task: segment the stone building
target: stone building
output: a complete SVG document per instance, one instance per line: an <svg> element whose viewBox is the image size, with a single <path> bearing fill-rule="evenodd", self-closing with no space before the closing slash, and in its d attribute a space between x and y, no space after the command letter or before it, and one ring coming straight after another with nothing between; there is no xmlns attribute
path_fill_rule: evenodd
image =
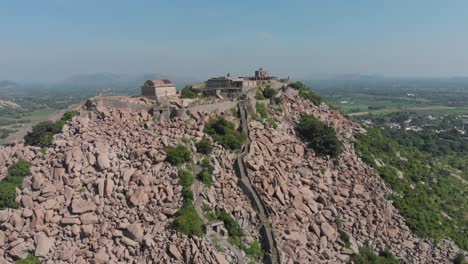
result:
<svg viewBox="0 0 468 264"><path fill-rule="evenodd" d="M163 80L147 80L141 88L142 96L153 98L159 100L163 98L167 98L174 97L177 95L176 87L175 86L171 81L166 79L161 79Z"/></svg>
<svg viewBox="0 0 468 264"><path fill-rule="evenodd" d="M250 89L256 86L257 84L255 80L253 80L242 78L235 78L227 76L212 78L206 81L206 87L204 91L206 95L214 95L218 94L228 96L237 96Z"/></svg>
<svg viewBox="0 0 468 264"><path fill-rule="evenodd" d="M268 72L264 69L263 68L259 68L259 69L255 71L255 75L254 77L250 77L250 79L259 80L274 80L278 78L274 76L270 76Z"/></svg>

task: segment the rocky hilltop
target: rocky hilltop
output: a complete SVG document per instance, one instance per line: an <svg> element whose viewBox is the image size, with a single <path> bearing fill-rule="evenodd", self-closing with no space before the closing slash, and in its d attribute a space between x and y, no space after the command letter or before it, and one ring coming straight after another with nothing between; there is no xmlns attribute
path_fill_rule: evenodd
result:
<svg viewBox="0 0 468 264"><path fill-rule="evenodd" d="M130 111L109 107L84 108L63 129L55 138L53 147L44 150L19 143L2 146L0 150L0 173L5 176L9 166L20 160L31 161L31 176L24 179L22 189L16 189L19 208L0 210L0 263L10 263L33 254L46 263L249 263L244 249L237 248L230 240L208 235L202 236L184 235L174 230L174 220L183 203L183 188L177 174L179 169L167 162L165 147L186 144L193 154L194 164L198 164L203 158L194 145L202 139L212 139L203 130L208 121L218 116L222 116L247 132L249 140L241 152L232 151L215 142L210 156L213 161L213 184L208 187L197 181L193 184L194 205L204 222L206 208L223 211L233 216L240 227L244 230L243 240L246 244L258 240L266 244L266 262L297 263L345 263L368 240L375 251L388 249L403 263L449 263L460 250L450 241L434 242L415 237L392 204L385 196L389 191L377 174L357 157L352 142L356 133L365 133L365 129L349 120L325 104L315 105L290 91L282 94L281 111L270 107L269 114L277 127L241 115L246 108L239 107L241 118L231 109L224 111L192 111L186 119L177 118L156 123L146 110ZM298 136L295 127L300 117L309 113L335 129L343 147L343 152L336 158L319 155L305 145ZM249 182L241 184L241 175L246 176ZM256 103L242 102L251 105Z"/></svg>

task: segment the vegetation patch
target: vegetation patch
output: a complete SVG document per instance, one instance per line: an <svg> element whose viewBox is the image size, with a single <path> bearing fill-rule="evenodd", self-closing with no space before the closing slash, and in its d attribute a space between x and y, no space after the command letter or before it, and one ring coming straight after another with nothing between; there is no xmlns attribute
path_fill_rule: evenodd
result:
<svg viewBox="0 0 468 264"><path fill-rule="evenodd" d="M56 134L61 133L63 126L71 119L78 114L78 111L68 111L63 115L61 119L55 122L49 121L45 121L41 122L33 127L32 131L27 134L24 138L25 140L25 144L30 145L42 147L50 147L53 142L53 136Z"/></svg>
<svg viewBox="0 0 468 264"><path fill-rule="evenodd" d="M431 237L437 241L443 238L450 238L464 250L468 250L468 235L465 230L468 225L468 218L466 214L468 210L468 189L466 185L461 183L459 179L448 175L444 165L436 161L432 155L421 151L414 147L403 146L392 138L386 135L376 128L369 128L366 135L357 135L355 144L357 152L363 160L375 169L393 191L390 197L413 231L420 237ZM380 167L376 165L376 160L381 161Z"/></svg>
<svg viewBox="0 0 468 264"><path fill-rule="evenodd" d="M368 241L366 241L363 246L359 250L359 254L353 254L351 257L351 261L356 264L396 264L401 263L387 250L383 251L378 254L380 255L376 255L373 251L369 245Z"/></svg>
<svg viewBox="0 0 468 264"><path fill-rule="evenodd" d="M255 97L253 97L257 100L264 100L266 99L262 92L261 91L257 91Z"/></svg>
<svg viewBox="0 0 468 264"><path fill-rule="evenodd" d="M299 91L299 97L301 97L312 102L312 103L316 105L320 105L323 101L321 97L314 93L311 89L301 82L297 82L289 85L289 87L290 87Z"/></svg>
<svg viewBox="0 0 468 264"><path fill-rule="evenodd" d="M265 98L270 99L268 98L272 98L277 94L277 90L271 87L272 86L267 86L267 87L263 89L262 93Z"/></svg>
<svg viewBox="0 0 468 264"><path fill-rule="evenodd" d="M212 146L212 142L208 139L203 139L201 140L195 144L197 151L198 152L207 155L211 153L213 148Z"/></svg>
<svg viewBox="0 0 468 264"><path fill-rule="evenodd" d="M206 187L210 187L213 185L213 181L212 177L214 168L212 164L211 163L211 159L207 158L204 158L201 163L202 169L200 173L198 174L198 178Z"/></svg>
<svg viewBox="0 0 468 264"><path fill-rule="evenodd" d="M210 135L213 139L224 147L231 150L239 150L247 137L245 133L240 132L236 130L234 124L224 119L224 117L220 117L210 121L205 125L204 132Z"/></svg>
<svg viewBox="0 0 468 264"><path fill-rule="evenodd" d="M41 264L41 262L39 258L35 256L31 255L29 255L24 259L18 260L14 263L19 264Z"/></svg>
<svg viewBox="0 0 468 264"><path fill-rule="evenodd" d="M300 121L296 128L299 133L305 141L309 147L319 154L324 155L329 155L333 157L337 156L341 153L342 149L341 142L337 139L336 133L334 129L326 125L316 118L310 115L305 115Z"/></svg>
<svg viewBox="0 0 468 264"><path fill-rule="evenodd" d="M170 164L174 166L178 166L183 164L192 160L192 154L189 149L186 146L180 145L176 147L172 147L170 146L164 148L164 152L165 151L167 156L166 157L165 161L169 162Z"/></svg>
<svg viewBox="0 0 468 264"><path fill-rule="evenodd" d="M18 208L18 205L15 200L16 196L16 188L21 188L22 184L23 178L30 175L30 171L31 163L27 161L21 160L14 164L9 167L7 176L0 182L0 209L11 208Z"/></svg>
<svg viewBox="0 0 468 264"><path fill-rule="evenodd" d="M256 102L256 114L254 113L251 114L251 117L255 120L261 121L261 122L265 121L269 126L273 128L277 128L277 125L274 119L269 116L268 110L266 105L261 103Z"/></svg>
<svg viewBox="0 0 468 264"><path fill-rule="evenodd" d="M180 95L181 98L186 98L193 99L198 97L198 94L193 90L191 86L186 86L181 90Z"/></svg>
<svg viewBox="0 0 468 264"><path fill-rule="evenodd" d="M245 249L245 252L248 257L255 261L261 261L264 259L265 253L261 247L260 243L256 239L251 243L250 243L249 247Z"/></svg>
<svg viewBox="0 0 468 264"><path fill-rule="evenodd" d="M225 227L228 231L229 238L228 239L231 244L235 245L241 249L244 250L246 248L242 241L242 237L244 234L243 230L238 224L234 217L232 216L228 213L223 210L218 210L214 211L210 210L206 210L206 214L205 212L206 217L210 220L218 220L223 221Z"/></svg>
<svg viewBox="0 0 468 264"><path fill-rule="evenodd" d="M177 212L176 217L174 223L176 230L186 235L190 235L203 236L203 222L198 215L195 208L193 204L194 196L191 189L194 179L193 175L188 171L180 169L178 173L179 179L182 186L183 204L182 208Z"/></svg>

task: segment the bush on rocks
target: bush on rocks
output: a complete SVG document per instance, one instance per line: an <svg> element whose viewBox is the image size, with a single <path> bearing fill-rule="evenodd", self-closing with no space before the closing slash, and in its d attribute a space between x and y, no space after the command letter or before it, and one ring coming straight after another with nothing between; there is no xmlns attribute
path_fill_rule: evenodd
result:
<svg viewBox="0 0 468 264"><path fill-rule="evenodd" d="M214 168L213 167L211 164L211 163L210 159L206 158L201 161L202 170L198 175L198 179L207 187L208 187L212 186L213 182L212 177Z"/></svg>
<svg viewBox="0 0 468 264"><path fill-rule="evenodd" d="M326 125L316 118L310 115L307 115L302 118L297 126L297 130L302 137L311 149L312 148L315 152L324 155L329 155L333 157L338 156L341 152L341 142L337 139L336 133L334 129Z"/></svg>
<svg viewBox="0 0 468 264"><path fill-rule="evenodd" d="M198 97L197 93L194 91L193 91L191 86L185 86L181 91L180 96L181 94L181 98L187 98L192 99Z"/></svg>
<svg viewBox="0 0 468 264"><path fill-rule="evenodd" d="M212 151L212 144L210 140L208 139L203 139L196 143L195 145L197 149L197 152L204 154L210 154Z"/></svg>
<svg viewBox="0 0 468 264"><path fill-rule="evenodd" d="M164 148L164 152L165 151L167 156L166 157L165 161L169 162L171 165L176 166L181 165L192 160L192 155L189 149L182 145L178 145L180 146L174 147L169 146Z"/></svg>
<svg viewBox="0 0 468 264"><path fill-rule="evenodd" d="M203 221L199 217L193 204L185 204L177 213L176 218L174 222L177 231L182 233L186 235L190 235L203 236Z"/></svg>
<svg viewBox="0 0 468 264"><path fill-rule="evenodd" d="M375 254L370 246L368 241L366 241L363 246L359 250L359 254L353 254L351 257L352 262L356 264L398 264L399 262L398 260L394 258L392 254L387 250L382 252L378 255Z"/></svg>
<svg viewBox="0 0 468 264"><path fill-rule="evenodd" d="M268 98L266 99L272 98L277 94L277 90L268 86L262 91L264 92L262 92L265 98Z"/></svg>
<svg viewBox="0 0 468 264"><path fill-rule="evenodd" d="M49 121L45 121L41 122L33 127L32 131L30 132L24 137L26 145L30 145L42 147L50 147L53 142L53 136L56 134L61 133L63 126L71 119L79 113L76 111L68 111L63 115L61 119L55 122Z"/></svg>
<svg viewBox="0 0 468 264"><path fill-rule="evenodd" d="M289 87L299 91L299 96L305 99L310 101L316 105L320 105L322 101L323 101L321 97L314 93L311 89L301 82L294 82L296 83L289 84Z"/></svg>
<svg viewBox="0 0 468 264"><path fill-rule="evenodd" d="M244 134L236 130L234 124L224 119L224 117L220 117L210 121L206 124L204 129L205 133L211 135L213 139L227 149L236 150L240 149L242 145L246 138L245 132Z"/></svg>
<svg viewBox="0 0 468 264"><path fill-rule="evenodd" d="M31 164L27 161L21 160L16 163L10 166L8 170L8 174L0 183L0 209L11 208L17 208L18 206L15 200L16 196L16 188L21 188L22 184L23 178L30 175L30 170Z"/></svg>

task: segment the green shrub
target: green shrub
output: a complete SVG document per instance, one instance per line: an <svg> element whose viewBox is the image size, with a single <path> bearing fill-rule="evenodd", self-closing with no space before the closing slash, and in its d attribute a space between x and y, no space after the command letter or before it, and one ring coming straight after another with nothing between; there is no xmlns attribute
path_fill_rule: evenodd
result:
<svg viewBox="0 0 468 264"><path fill-rule="evenodd" d="M245 249L245 252L248 257L255 261L262 261L265 255L265 254L260 244L257 240L254 240L249 246L249 247Z"/></svg>
<svg viewBox="0 0 468 264"><path fill-rule="evenodd" d="M204 154L210 154L212 151L212 144L210 140L208 139L203 139L196 143L195 145L197 149L197 152Z"/></svg>
<svg viewBox="0 0 468 264"><path fill-rule="evenodd" d="M206 158L202 160L202 170L198 175L198 179L207 187L208 187L212 186L213 182L212 177L214 168L213 167L211 164L211 163L210 159Z"/></svg>
<svg viewBox="0 0 468 264"><path fill-rule="evenodd" d="M279 105L283 103L283 101L282 97L275 97L274 96L273 101L275 105Z"/></svg>
<svg viewBox="0 0 468 264"><path fill-rule="evenodd" d="M232 216L228 213L224 211L221 210L216 212L216 219L223 221L225 227L228 231L229 236L238 237L242 237L244 234L243 230L238 224L234 217Z"/></svg>
<svg viewBox="0 0 468 264"><path fill-rule="evenodd" d="M341 142L337 139L336 133L334 129L326 125L316 118L310 115L307 115L302 118L297 126L297 129L299 133L308 145L312 149L319 154L325 155L329 155L333 157L338 156L341 152Z"/></svg>
<svg viewBox="0 0 468 264"><path fill-rule="evenodd" d="M255 97L253 97L257 100L264 100L266 99L262 92L258 91L257 90Z"/></svg>
<svg viewBox="0 0 468 264"><path fill-rule="evenodd" d="M359 254L353 254L351 257L351 261L356 264L398 264L399 262L398 260L393 257L391 253L387 250L383 252L381 252L379 256L375 255L373 251L370 247L368 241L366 241L359 251Z"/></svg>
<svg viewBox="0 0 468 264"><path fill-rule="evenodd" d="M257 114L263 119L269 118L268 117L268 111L266 106L264 105L266 104L259 103L257 102L255 106L256 108Z"/></svg>
<svg viewBox="0 0 468 264"><path fill-rule="evenodd" d="M454 264L467 264L468 262L465 261L465 254L461 252L457 254L453 261Z"/></svg>
<svg viewBox="0 0 468 264"><path fill-rule="evenodd" d="M203 222L198 215L195 208L193 204L185 204L177 213L174 223L176 230L186 235L190 235L203 236L203 226L204 226Z"/></svg>
<svg viewBox="0 0 468 264"><path fill-rule="evenodd" d="M8 174L0 183L0 209L11 208L17 208L18 206L15 200L16 196L16 188L21 188L22 184L23 178L30 175L30 168L31 164L27 161L21 160L10 166L8 170Z"/></svg>
<svg viewBox="0 0 468 264"><path fill-rule="evenodd" d="M53 142L53 136L56 134L61 133L63 126L71 119L78 114L78 111L67 111L62 117L61 119L55 122L49 121L45 121L41 122L33 127L32 131L27 134L24 138L25 140L25 144L30 145L42 147L50 147Z"/></svg>
<svg viewBox="0 0 468 264"><path fill-rule="evenodd" d="M194 179L192 173L186 170L182 170L182 169L178 171L178 175L180 179L180 184L185 188L190 188L193 183Z"/></svg>
<svg viewBox="0 0 468 264"><path fill-rule="evenodd" d="M65 121L69 121L80 112L73 110L72 110L70 111L65 112L61 119L61 120Z"/></svg>
<svg viewBox="0 0 468 264"><path fill-rule="evenodd" d="M169 146L164 148L164 152L165 151L167 156L166 157L165 161L169 162L171 165L176 166L181 165L192 160L192 155L189 149L182 145L178 145L180 146L174 147Z"/></svg>
<svg viewBox="0 0 468 264"><path fill-rule="evenodd" d="M304 88L299 90L299 96L305 99L310 101L314 104L316 105L320 105L323 100L317 95L308 88Z"/></svg>
<svg viewBox="0 0 468 264"><path fill-rule="evenodd" d="M244 134L236 130L234 124L224 119L224 117L220 117L212 120L206 124L204 129L205 133L211 135L213 139L227 149L236 150L240 149L246 138L245 132Z"/></svg>
<svg viewBox="0 0 468 264"><path fill-rule="evenodd" d="M31 255L28 255L27 258L19 260L18 260L14 263L19 264L41 264L41 262L39 258L35 256Z"/></svg>
<svg viewBox="0 0 468 264"><path fill-rule="evenodd" d="M191 86L185 86L181 91L180 96L181 94L181 98L188 98L192 99L197 97L198 96L196 92L192 90Z"/></svg>
<svg viewBox="0 0 468 264"><path fill-rule="evenodd" d="M272 98L277 94L277 90L273 88L269 87L267 87L263 90L262 94L263 92L264 97L270 99L268 98Z"/></svg>
<svg viewBox="0 0 468 264"><path fill-rule="evenodd" d="M322 99L322 98L315 94L311 89L301 82L297 82L295 83L289 84L289 87L299 91L299 97L301 97L305 99L310 101L316 105L320 105L323 100Z"/></svg>
<svg viewBox="0 0 468 264"><path fill-rule="evenodd" d="M8 178L6 179L13 178L21 178L21 180L20 185L21 183L23 178L29 175L30 175L30 173L31 163L27 161L23 160L19 160L19 161L12 165L8 168Z"/></svg>
<svg viewBox="0 0 468 264"><path fill-rule="evenodd" d="M302 89L309 88L306 85L301 82L297 81L299 82L292 83L288 85L290 87L296 90L300 90Z"/></svg>

